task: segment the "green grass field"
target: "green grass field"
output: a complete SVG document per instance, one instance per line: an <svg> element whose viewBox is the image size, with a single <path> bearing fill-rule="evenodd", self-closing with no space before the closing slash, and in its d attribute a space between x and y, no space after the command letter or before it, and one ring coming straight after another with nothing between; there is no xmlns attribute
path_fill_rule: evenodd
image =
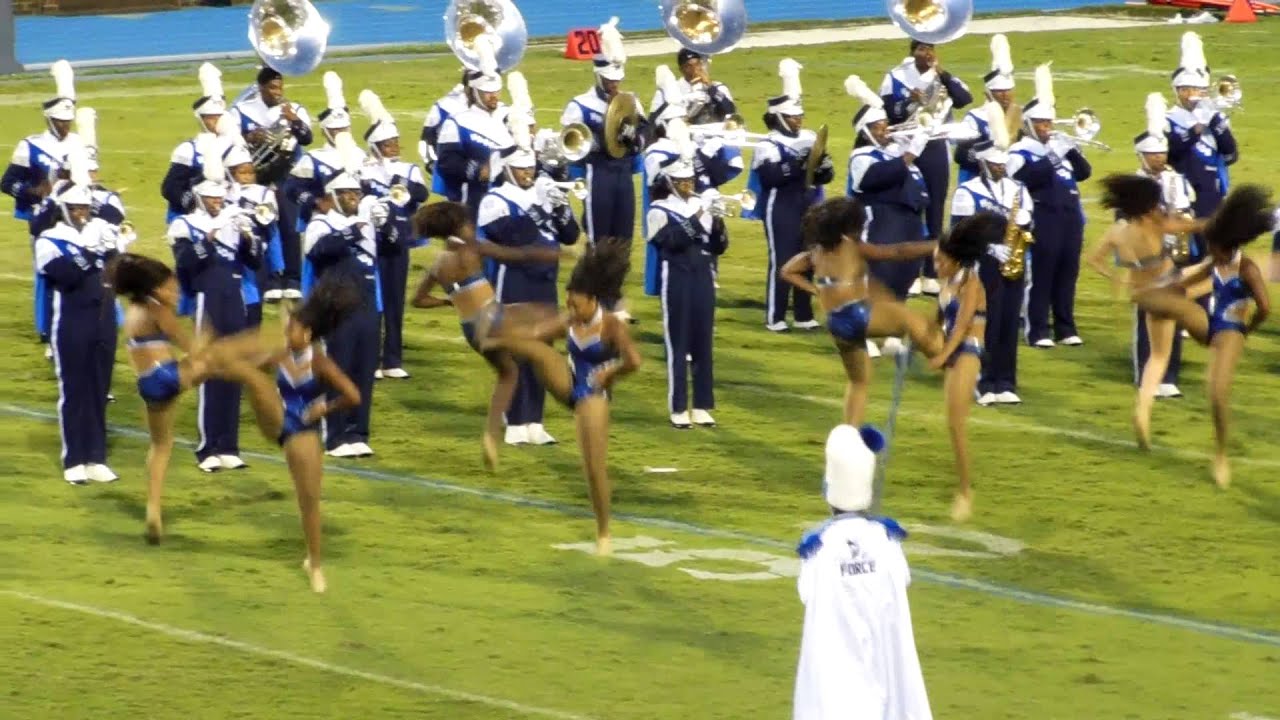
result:
<svg viewBox="0 0 1280 720"><path fill-rule="evenodd" d="M407 330L409 381L382 381L375 390L374 460L330 463L325 487L329 594L312 595L298 566L303 552L292 492L277 450L241 426L250 471L204 476L187 449L177 451L167 490L167 541L157 548L144 545L141 410L126 366L116 372L110 464L124 477L115 485L72 488L60 480L53 378L29 329L30 256L22 225L3 223L0 334L0 427L8 443L0 458L0 716L8 718L556 718L705 720L788 717L800 626L791 548L803 525L821 519L822 442L839 417L843 375L825 332L771 335L762 330L765 245L759 225L731 220L732 246L722 263L717 335L718 429L677 432L668 426L658 303L641 297L639 270L630 281L646 365L616 393L610 455L615 493L617 555L602 561L574 547L593 538L570 416L549 404L547 426L562 445L504 450L500 475L482 472L478 440L492 377L463 343L450 313L411 311ZM885 509L914 528L912 597L918 644L936 717L990 719L1211 718L1280 716L1280 573L1280 489L1275 407L1280 406L1280 335L1268 328L1251 339L1235 385L1235 483L1222 493L1207 478L1211 431L1203 391L1205 351L1186 349L1181 400L1159 402L1153 453L1137 452L1129 437L1131 310L1086 272L1077 307L1086 346L1021 353L1021 407L973 410L977 505L969 527L950 526L951 458L941 414L940 377L915 368L906 385L889 469ZM1136 168L1130 139L1141 130L1144 94L1168 89L1180 27L1012 36L1023 102L1034 64L1053 58L1061 113L1087 104L1100 114L1112 154L1089 153L1097 176ZM81 105L98 109L104 182L121 190L142 238L136 248L167 259L159 185L171 148L195 129L188 107L198 89L194 65L180 76L80 80ZM735 52L716 60L715 75L729 83L752 124L778 86L776 62L791 54L803 63L809 126L829 123L838 165L851 147L852 102L842 91L843 76L855 71L872 83L904 55L906 41ZM1266 183L1280 148L1272 130L1280 100L1266 85L1280 30L1267 24L1200 27L1213 68L1240 76L1248 109L1232 119L1244 151L1232 178ZM444 58L340 64L350 100L365 86L378 91L414 141L426 107L456 81L456 62ZM540 49L523 61L542 122L553 125L564 102L591 83L590 69ZM10 143L41 128L48 78L5 81L0 136ZM976 88L989 62L986 37L969 37L941 49L944 64ZM318 113L324 103L318 75L290 83L288 95ZM648 101L656 58L634 58L628 83ZM886 418L892 365L882 360L869 418ZM1091 203L1090 246L1106 222ZM251 76L239 70L225 78L232 94ZM180 434L195 436L191 398Z"/></svg>

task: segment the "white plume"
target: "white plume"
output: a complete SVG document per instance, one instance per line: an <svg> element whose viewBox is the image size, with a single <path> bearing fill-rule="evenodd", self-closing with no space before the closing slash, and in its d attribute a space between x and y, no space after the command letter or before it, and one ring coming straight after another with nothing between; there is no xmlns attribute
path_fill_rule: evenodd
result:
<svg viewBox="0 0 1280 720"><path fill-rule="evenodd" d="M337 110L346 107L342 78L332 71L327 71L323 77L322 82L326 95L328 109Z"/></svg>
<svg viewBox="0 0 1280 720"><path fill-rule="evenodd" d="M222 160L223 147L217 136L211 133L202 133L196 137L196 152L200 155L203 168L203 176L205 181L220 183L225 180L226 173Z"/></svg>
<svg viewBox="0 0 1280 720"><path fill-rule="evenodd" d="M76 97L74 82L74 72L69 62L65 60L58 60L52 66L50 71L55 81L55 97L70 99L74 101Z"/></svg>
<svg viewBox="0 0 1280 720"><path fill-rule="evenodd" d="M370 90L366 89L361 91L358 97L358 103L369 119L371 123L375 124L383 122L394 122L394 119L384 106L378 95Z"/></svg>
<svg viewBox="0 0 1280 720"><path fill-rule="evenodd" d="M92 181L89 168L89 155L86 148L80 145L75 145L69 150L67 162L71 184L88 188L92 186Z"/></svg>
<svg viewBox="0 0 1280 720"><path fill-rule="evenodd" d="M216 133L219 139L227 144L244 144L244 139L240 132L238 123L233 117L232 113L224 113L219 118L215 127Z"/></svg>
<svg viewBox="0 0 1280 720"><path fill-rule="evenodd" d="M782 80L782 94L797 100L802 96L802 87L800 79L800 70L804 67L792 58L785 58L779 62L779 75Z"/></svg>
<svg viewBox="0 0 1280 720"><path fill-rule="evenodd" d="M991 69L996 71L1004 75L1012 75L1014 68L1009 41L1004 34L997 34L992 37L990 45L990 50L992 58L992 64Z"/></svg>
<svg viewBox="0 0 1280 720"><path fill-rule="evenodd" d="M349 131L342 131L334 139L334 144L340 158L344 171L357 178L366 158L365 152L359 147Z"/></svg>
<svg viewBox="0 0 1280 720"><path fill-rule="evenodd" d="M92 108L85 107L77 110L75 117L75 131L85 146L89 148L98 148L96 129L96 111Z"/></svg>
<svg viewBox="0 0 1280 720"><path fill-rule="evenodd" d="M1034 74L1035 98L1040 104L1052 107L1056 107L1056 99L1054 93L1053 81L1050 67L1051 63L1045 63L1037 67Z"/></svg>
<svg viewBox="0 0 1280 720"><path fill-rule="evenodd" d="M530 128L533 123L533 118L524 107L514 107L508 115L507 123L516 147L521 150L532 151L533 147L533 140Z"/></svg>
<svg viewBox="0 0 1280 720"><path fill-rule="evenodd" d="M1208 71L1207 62L1204 52L1202 40L1197 33L1188 31L1182 36L1180 66L1187 70L1201 70Z"/></svg>
<svg viewBox="0 0 1280 720"><path fill-rule="evenodd" d="M1149 136L1156 138L1163 137L1166 126L1166 104L1164 96L1160 93L1150 93L1147 98L1145 105L1146 121L1146 130Z"/></svg>
<svg viewBox="0 0 1280 720"><path fill-rule="evenodd" d="M1011 144L1011 140L1005 114L999 103L994 101L990 101L985 104L984 110L988 123L990 137L994 145L1001 150L1007 151Z"/></svg>
<svg viewBox="0 0 1280 720"><path fill-rule="evenodd" d="M844 86L847 93L851 96L858 99L863 105L879 108L883 108L883 100L878 94L871 90L861 78L856 75L850 75L845 79Z"/></svg>
<svg viewBox="0 0 1280 720"><path fill-rule="evenodd" d="M619 17L612 17L609 22L599 27L599 32L602 56L609 62L619 64L625 64L627 57L622 37L618 29Z"/></svg>
<svg viewBox="0 0 1280 720"><path fill-rule="evenodd" d="M696 146L693 141L688 126L684 120L676 118L667 123L666 128L667 137L675 143L680 150L680 156L684 159L692 159Z"/></svg>
<svg viewBox="0 0 1280 720"><path fill-rule="evenodd" d="M498 75L497 53L499 41L493 33L487 33L476 38L475 45L475 52L477 56L477 69L482 73L488 75Z"/></svg>
<svg viewBox="0 0 1280 720"><path fill-rule="evenodd" d="M223 97L224 93L221 79L222 73L218 68L211 64L206 62L199 67L198 75L202 90L202 96L207 97Z"/></svg>
<svg viewBox="0 0 1280 720"><path fill-rule="evenodd" d="M681 102L682 98L680 87L673 72L669 66L665 65L659 65L655 71L655 83L658 89L662 92L664 100L669 104L676 104Z"/></svg>
<svg viewBox="0 0 1280 720"><path fill-rule="evenodd" d="M507 75L506 82L508 92L511 99L511 106L513 110L517 108L530 112L534 107L526 78L518 71L513 71Z"/></svg>

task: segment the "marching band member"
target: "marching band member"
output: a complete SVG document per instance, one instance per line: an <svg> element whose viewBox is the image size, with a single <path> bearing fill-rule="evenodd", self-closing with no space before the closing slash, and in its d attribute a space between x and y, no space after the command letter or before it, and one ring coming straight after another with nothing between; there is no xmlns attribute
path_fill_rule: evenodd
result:
<svg viewBox="0 0 1280 720"><path fill-rule="evenodd" d="M76 96L73 70L66 60L58 60L50 69L55 82L55 96L42 104L47 129L42 133L26 137L15 146L11 160L0 181L0 189L15 199L14 218L29 223L33 218L35 209L50 192L60 173L65 173L64 166L68 150L67 142L75 115ZM44 277L36 270L33 297L34 323L41 342L46 344L46 358L52 358L52 351L48 344L52 311L52 289L47 286ZM31 238L34 245L36 235L32 234Z"/></svg>
<svg viewBox="0 0 1280 720"><path fill-rule="evenodd" d="M656 72L660 103L651 114L650 122L655 131L655 140L646 146L643 156L642 197L644 213L642 224L647 238L650 234L647 222L653 188L658 185L664 194L668 191L667 181L661 174L661 168L686 156L692 161L695 173L695 192L708 198L718 196L718 188L740 175L744 167L740 152L724 142L723 138L714 133L700 133L694 138L685 124L690 111L676 79L667 66L659 66ZM661 286L659 251L655 245L647 244L644 283L646 295L659 296ZM714 271L716 256L712 256L712 266Z"/></svg>
<svg viewBox="0 0 1280 720"><path fill-rule="evenodd" d="M471 71L464 67L462 73L462 80L447 93L435 102L425 117L418 147L419 154L423 161L425 173L432 178L431 191L440 194L445 193L442 181L436 171L438 136L442 124L451 117L466 110L469 105L469 92L467 84Z"/></svg>
<svg viewBox="0 0 1280 720"><path fill-rule="evenodd" d="M990 47L992 58L992 69L983 78L988 104L971 109L964 117L962 122L970 132L970 138L956 143L955 160L958 166L958 183L962 184L982 174L980 164L973 150L973 145L990 139L991 133L989 127L991 121L986 108L994 101L999 107L1006 124L1005 136L1012 137L1022 125L1021 107L1016 104L1014 70L1009 44L1005 35L997 34L992 37ZM1008 150L1007 143L1002 149Z"/></svg>
<svg viewBox="0 0 1280 720"><path fill-rule="evenodd" d="M1232 133L1228 118L1214 107L1214 103L1206 97L1210 76L1201 38L1195 32L1187 32L1182 36L1180 66L1173 72L1172 81L1177 105L1168 111L1168 163L1186 178L1194 192L1193 208L1197 217L1208 218L1217 208L1229 188L1228 167L1238 160L1238 145ZM1203 249L1198 241L1192 252L1194 261L1203 257Z"/></svg>
<svg viewBox="0 0 1280 720"><path fill-rule="evenodd" d="M256 86L251 88L248 94L235 102L231 113L254 158L263 153L263 160L257 165L259 183L275 189L280 214L279 223L285 266L284 277L279 281L283 287L269 289L265 296L267 300L300 298L302 252L297 206L282 190L293 166L303 157L303 146L309 146L313 140L310 117L305 107L285 99L284 79L280 72L264 66L257 75Z"/></svg>
<svg viewBox="0 0 1280 720"><path fill-rule="evenodd" d="M326 350L336 364L357 385L361 400L359 407L332 414L326 424L326 447L330 456L342 458L371 456L375 453L369 444L372 395L378 361L381 302L377 276L377 228L387 222L389 214L385 207L372 198L365 198L358 174L365 157L348 132L335 138L343 170L332 178L325 187L331 210L313 215L306 229L304 248L309 269L303 272L311 280L303 290L308 293L312 285L328 275L348 277L361 289L362 303L329 337Z"/></svg>
<svg viewBox="0 0 1280 720"><path fill-rule="evenodd" d="M713 260L727 250L728 239L723 218L713 216L696 191L695 168L690 159L680 158L662 167L657 179L667 187L652 190L655 200L647 215L648 243L658 251L661 271L661 293L668 376L668 399L671 425L678 429L688 429L693 424L708 427L716 425L710 412L714 407L713 343L715 306L715 284ZM690 361L693 366L693 410L689 412L688 369Z"/></svg>
<svg viewBox="0 0 1280 720"><path fill-rule="evenodd" d="M195 320L197 331L209 330L220 336L236 333L248 327L243 292L243 273L246 266L256 270L260 262L261 250L253 233L252 220L237 208L226 208L227 183L218 141L210 135L200 137L197 150L202 158L202 170L205 180L194 188L200 205L192 212L181 216L169 225L168 236L181 284L196 294ZM220 380L208 380L200 386L198 393L198 425L200 441L196 449L198 466L204 473L245 467L238 450L241 391L238 384Z"/></svg>
<svg viewBox="0 0 1280 720"><path fill-rule="evenodd" d="M1023 109L1025 135L1010 148L1007 175L1026 186L1034 201L1033 219L1036 231L1026 312L1026 340L1036 348L1053 348L1056 342L1069 346L1083 345L1074 318L1075 291L1079 273L1085 219L1077 183L1087 180L1092 175L1092 167L1072 139L1054 131L1056 107L1050 68L1047 64L1037 67L1035 74L1036 96ZM1049 323L1051 309L1054 324Z"/></svg>
<svg viewBox="0 0 1280 720"><path fill-rule="evenodd" d="M118 480L118 476L106 465L106 408L110 376L103 358L114 357L116 338L116 315L111 309L102 276L106 256L115 250L115 231L104 221L92 218L92 189L83 151L77 147L65 161L70 167L70 182L63 184L54 200L61 210L61 220L52 228L42 233L35 243L35 266L53 292L50 335L59 390L58 412L62 439L62 458L66 483L77 485Z"/></svg>
<svg viewBox="0 0 1280 720"><path fill-rule="evenodd" d="M238 138L228 148L223 156L223 163L227 170L229 184L225 205L237 208L253 221L252 230L263 257L256 268L248 265L242 266L242 296L246 309L246 327L253 328L261 325L263 292L271 278L279 276L284 270L283 250L278 224L279 210L275 194L267 187L257 183L256 172L247 148Z"/></svg>
<svg viewBox="0 0 1280 720"><path fill-rule="evenodd" d="M410 221L418 207L428 199L429 191L419 167L400 159L400 140L397 126L377 95L368 89L359 94L359 104L372 123L363 135L371 157L361 169L361 178L366 194L378 199L388 210L388 220L377 231L378 274L383 307L380 361L375 377L398 379L409 378L409 373L403 369L403 326L410 255L409 250L417 244ZM401 188L405 197L398 197Z"/></svg>
<svg viewBox="0 0 1280 720"><path fill-rule="evenodd" d="M336 137L351 132L351 116L346 102L341 78L332 70L323 75L322 83L326 93L327 107L318 117L325 142L323 146L307 151L291 169L282 194L297 210L296 222L299 232L305 231L314 212L327 213L329 198L325 188L331 179L343 171L343 159L337 148ZM302 291L306 291L307 280L304 276Z"/></svg>
<svg viewBox="0 0 1280 720"><path fill-rule="evenodd" d="M1021 400L1017 393L1017 362L1019 323L1024 294L1024 277L1007 278L1003 273L1003 265L1010 260L1011 248L1002 241L991 245L978 264L986 301L986 320L981 372L977 388L979 405L1018 404ZM1034 203L1025 186L1007 176L1009 133L1002 113L995 101L990 101L985 112L992 118L990 138L973 145L972 151L981 174L960 184L952 198L951 217L953 225L979 212L994 212L1004 216L1022 232L1031 232Z"/></svg>
<svg viewBox="0 0 1280 720"><path fill-rule="evenodd" d="M687 108L687 121L693 125L720 123L737 113L737 106L727 86L723 83L711 79L709 69L711 57L683 47L677 54L677 65L681 72L682 77L676 81L674 98L669 94L664 83L660 81L650 106L650 114L655 115L664 103L669 104L680 98Z"/></svg>
<svg viewBox="0 0 1280 720"><path fill-rule="evenodd" d="M166 223L171 223L178 217L194 211L198 202L192 188L203 181L202 160L196 149L197 137L181 142L173 151L170 158L170 166L161 184L161 193L167 203ZM199 124L199 134L218 134L219 121L227 111L220 71L210 63L205 63L200 66L198 73L203 95L192 104L193 113Z"/></svg>
<svg viewBox="0 0 1280 720"><path fill-rule="evenodd" d="M1210 348L1208 393L1215 431L1216 448L1212 464L1213 477L1218 486L1224 488L1230 484L1231 470L1227 450L1230 416L1230 392L1236 366L1243 351L1245 340L1270 314L1270 300L1266 284L1257 265L1242 252L1242 247L1263 233L1274 230L1273 206L1269 191L1255 185L1241 185L1229 194L1203 229L1209 258L1177 282L1180 287L1158 289L1138 297L1139 306L1154 317L1173 319L1198 342ZM1185 289L1207 280L1212 280L1212 302L1208 311L1184 296Z"/></svg>
<svg viewBox="0 0 1280 720"><path fill-rule="evenodd" d="M945 91L945 113L937 121L950 122L952 109L962 109L974 101L966 84L941 67L934 44L912 39L910 43L911 56L885 74L880 91L888 123L894 125L909 121L931 101ZM938 239L943 231L944 203L949 191L950 165L948 141L941 139L930 139L914 163L923 179L927 194L924 214L927 237ZM923 267L923 281L913 279L911 294L937 294L939 288L930 258L926 258Z"/></svg>
<svg viewBox="0 0 1280 720"><path fill-rule="evenodd" d="M503 182L481 200L477 228L486 240L509 248L544 248L558 253L560 247L576 244L581 231L565 193L550 178L536 176L538 163L529 131L530 119L524 107L514 107L511 112L512 132L516 149L504 162ZM559 265L558 258L548 262L498 262L493 293L504 307L527 303L558 306L557 280ZM524 444L545 445L557 442L543 427L545 390L529 362L521 360L516 386L505 414L506 423L505 442L513 445Z"/></svg>
<svg viewBox="0 0 1280 720"><path fill-rule="evenodd" d="M852 119L856 134L855 147L850 156L847 194L860 200L868 214L863 240L874 245L889 245L916 242L925 238L926 228L921 216L928 205L930 196L926 181L917 163L930 142L928 129L915 130L905 142L899 143L890 136L888 118L880 98L855 74L845 80L846 91L864 104ZM869 262L870 273L902 301L906 299L913 283L918 282L921 260L914 259L905 261ZM894 353L902 350L901 338L889 336L884 343L884 351ZM874 356L873 344L867 348Z"/></svg>
<svg viewBox="0 0 1280 720"><path fill-rule="evenodd" d="M791 304L796 328L813 330L821 325L813 318L811 296L792 283L779 281L781 268L805 249L800 223L805 213L821 196L821 189L806 187L806 167L817 137L813 131L803 129L804 115L801 94L800 71L803 67L793 59L787 58L779 62L779 75L782 79L783 93L768 100L768 109L762 121L770 131L768 139L758 144L753 154L752 175L747 187L759 186L757 206L763 206L762 218L769 249L768 273L766 283L766 329L773 332L787 331L786 315ZM834 179L834 166L825 152L814 178L815 186L826 185Z"/></svg>
<svg viewBox="0 0 1280 720"><path fill-rule="evenodd" d="M595 84L593 88L570 101L561 116L561 126L580 122L592 130L593 144L590 154L573 169L575 177L585 177L588 193L584 215L584 229L589 240L593 242L602 237L618 238L630 242L634 235L636 204L632 175L638 171L639 157L643 149L644 121L624 125L620 139L627 149L622 158L612 157L608 152L604 134L604 122L609 105L618 95L625 76L626 53L614 19L600 27L601 53L594 58ZM614 308L618 299L605 298L606 307Z"/></svg>
<svg viewBox="0 0 1280 720"><path fill-rule="evenodd" d="M494 53L488 45L481 44L478 50L481 56L480 70L470 71L467 82L468 108L451 116L441 124L436 146L437 158L436 170L445 185L444 194L449 200L465 203L475 217L481 200L501 174L503 157L513 146L511 135L505 123L506 112L499 99L503 84Z"/></svg>

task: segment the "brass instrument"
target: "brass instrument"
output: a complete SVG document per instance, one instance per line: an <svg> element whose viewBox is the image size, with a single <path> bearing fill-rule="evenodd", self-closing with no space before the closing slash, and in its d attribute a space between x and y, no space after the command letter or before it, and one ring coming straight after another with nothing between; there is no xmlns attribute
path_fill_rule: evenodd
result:
<svg viewBox="0 0 1280 720"><path fill-rule="evenodd" d="M741 39L745 32L747 19L744 0L660 0L660 11L665 28L670 36L684 47L699 53L708 55L730 51Z"/></svg>
<svg viewBox="0 0 1280 720"><path fill-rule="evenodd" d="M607 153L614 158L623 158L629 153L630 147L625 138L629 131L634 133L641 120L638 100L633 93L619 92L610 102L606 111L603 132Z"/></svg>
<svg viewBox="0 0 1280 720"><path fill-rule="evenodd" d="M1034 238L1029 231L1018 226L1016 220L1021 207L1022 188L1015 189L1015 195L1009 211L1004 243L1010 250L1010 256L1005 262L1001 264L1000 271L1003 277L1013 282L1024 278L1025 268L1025 257L1028 246L1034 242Z"/></svg>
<svg viewBox="0 0 1280 720"><path fill-rule="evenodd" d="M255 204L253 211L253 215L258 224L263 225L269 225L277 220L278 214L275 207L266 203Z"/></svg>
<svg viewBox="0 0 1280 720"><path fill-rule="evenodd" d="M715 137L721 139L724 145L734 147L748 147L753 146L768 139L769 134L754 133L747 131L745 121L740 114L732 114L722 122L707 123L688 126L691 137L697 140Z"/></svg>
<svg viewBox="0 0 1280 720"><path fill-rule="evenodd" d="M579 179L571 182L558 182L552 183L555 187L580 200L584 200L588 194L588 189L585 180Z"/></svg>
<svg viewBox="0 0 1280 720"><path fill-rule="evenodd" d="M1088 145L1108 152L1112 149L1106 144L1094 139L1099 133L1101 129L1101 123L1096 113L1088 108L1081 108L1071 119L1059 119L1054 121L1054 126L1067 127L1072 131L1070 135L1055 131L1054 135L1062 137L1069 142Z"/></svg>
<svg viewBox="0 0 1280 720"><path fill-rule="evenodd" d="M582 123L573 123L564 127L559 134L555 148L558 152L559 156L569 163L577 162L585 158L591 151L594 145L594 139L590 128Z"/></svg>
<svg viewBox="0 0 1280 720"><path fill-rule="evenodd" d="M124 220L118 225L120 248L123 251L123 246L136 241L137 237L135 226L130 220Z"/></svg>
<svg viewBox="0 0 1280 720"><path fill-rule="evenodd" d="M1217 110L1224 112L1243 109L1242 98L1243 93L1239 82L1236 76L1229 74L1221 76L1215 87L1215 93L1209 98Z"/></svg>
<svg viewBox="0 0 1280 720"><path fill-rule="evenodd" d="M1174 217L1188 221L1194 220L1194 216L1188 212L1173 212L1177 196L1178 175L1164 171L1160 176L1162 191L1162 198ZM1172 236L1166 236L1166 243L1170 257L1177 265L1184 265L1191 257L1191 233L1180 233Z"/></svg>
<svg viewBox="0 0 1280 720"><path fill-rule="evenodd" d="M757 199L754 193L749 190L744 190L739 193L731 195L713 195L708 202L708 212L715 217L738 217L743 213L749 213L755 208Z"/></svg>
<svg viewBox="0 0 1280 720"><path fill-rule="evenodd" d="M942 140L961 141L970 140L978 137L973 128L961 122L937 124L929 130L929 140ZM890 137L897 141L902 142L907 140L916 132L912 130L901 131L890 130Z"/></svg>
<svg viewBox="0 0 1280 720"><path fill-rule="evenodd" d="M478 50L478 45L486 42L490 44L499 72L505 72L518 65L527 47L528 35L526 24L519 10L511 0L451 0L444 16L445 41L464 66L472 70L487 71L481 64L481 54Z"/></svg>
<svg viewBox="0 0 1280 720"><path fill-rule="evenodd" d="M828 137L828 127L824 124L817 129L815 141L809 152L805 169L805 188L813 188L816 173L822 162L822 158L825 156Z"/></svg>
<svg viewBox="0 0 1280 720"><path fill-rule="evenodd" d="M924 101L915 107L911 115L906 121L889 127L890 134L902 134L922 129L928 130L932 133L934 129L944 123L954 104L941 80L936 77L928 87Z"/></svg>
<svg viewBox="0 0 1280 720"><path fill-rule="evenodd" d="M890 19L896 26L913 39L930 44L942 44L961 37L966 31L973 12L973 0L886 0L886 10Z"/></svg>

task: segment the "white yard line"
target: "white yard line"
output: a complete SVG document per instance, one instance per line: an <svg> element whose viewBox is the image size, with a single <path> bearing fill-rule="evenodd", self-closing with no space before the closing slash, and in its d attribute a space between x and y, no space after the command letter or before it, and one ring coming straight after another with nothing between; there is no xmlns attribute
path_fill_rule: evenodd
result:
<svg viewBox="0 0 1280 720"><path fill-rule="evenodd" d="M294 665L437 697L489 706L528 716L535 716L565 720L592 720L586 716L519 703L508 699L476 694L436 685L406 680L335 664L293 653L143 619L129 614L94 606L64 601L18 591L0 590L0 595L30 604L63 610L126 624L186 642L216 646L242 654L281 661Z"/></svg>

